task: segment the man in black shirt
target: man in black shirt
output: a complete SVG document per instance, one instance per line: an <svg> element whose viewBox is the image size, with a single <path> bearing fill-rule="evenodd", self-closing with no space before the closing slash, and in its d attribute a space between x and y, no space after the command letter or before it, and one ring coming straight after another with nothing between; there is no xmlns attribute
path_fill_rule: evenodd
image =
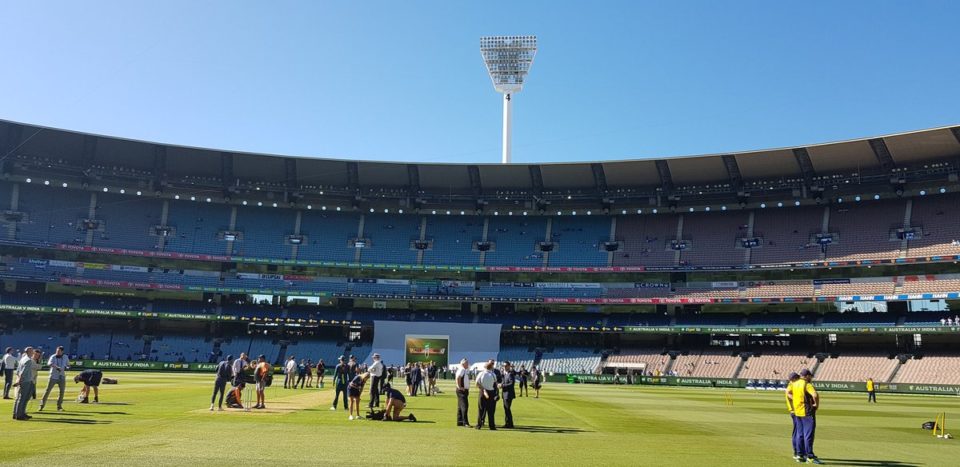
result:
<svg viewBox="0 0 960 467"><path fill-rule="evenodd" d="M529 374L525 367L526 366L522 366L517 374L519 382L519 397L524 397L524 392L527 391L526 396L529 396L528 391L528 380Z"/></svg>
<svg viewBox="0 0 960 467"><path fill-rule="evenodd" d="M218 410L223 411L222 407L227 383L230 382L233 376L232 369L232 355L229 355L216 366L216 373L215 386L211 401L210 411L214 411L214 405L219 393L219 403Z"/></svg>
<svg viewBox="0 0 960 467"><path fill-rule="evenodd" d="M500 384L502 391L502 395L504 411L504 423L503 428L514 428L511 406L513 399L516 399L515 390L515 382L517 374L512 368L512 364L509 361L504 363L502 374L502 380Z"/></svg>
<svg viewBox="0 0 960 467"><path fill-rule="evenodd" d="M340 398L342 393L344 409L348 409L348 405L347 386L351 378L348 365L344 363L344 357L340 356L338 359L338 363L335 368L333 376L335 387L335 398L331 407L330 410L336 410Z"/></svg>
<svg viewBox="0 0 960 467"><path fill-rule="evenodd" d="M438 369L434 362L430 362L430 363L427 369L427 379L428 383L427 396L435 395L437 389L436 384Z"/></svg>
<svg viewBox="0 0 960 467"><path fill-rule="evenodd" d="M422 382L422 374L420 364L414 364L414 365L411 371L412 389L412 396L416 396Z"/></svg>
<svg viewBox="0 0 960 467"><path fill-rule="evenodd" d="M87 369L74 377L75 383L83 382L84 386L81 390L78 400L81 403L88 403L89 399L89 392L92 387L94 391L94 403L98 403L98 391L103 375L100 370Z"/></svg>

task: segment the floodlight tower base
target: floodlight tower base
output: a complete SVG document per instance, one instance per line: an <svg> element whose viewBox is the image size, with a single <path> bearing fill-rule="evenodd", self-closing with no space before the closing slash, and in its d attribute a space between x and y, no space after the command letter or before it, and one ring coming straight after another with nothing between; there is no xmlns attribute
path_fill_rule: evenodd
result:
<svg viewBox="0 0 960 467"><path fill-rule="evenodd" d="M510 93L503 93L503 119L502 142L502 163L507 164L511 163L511 127L512 105L512 97Z"/></svg>

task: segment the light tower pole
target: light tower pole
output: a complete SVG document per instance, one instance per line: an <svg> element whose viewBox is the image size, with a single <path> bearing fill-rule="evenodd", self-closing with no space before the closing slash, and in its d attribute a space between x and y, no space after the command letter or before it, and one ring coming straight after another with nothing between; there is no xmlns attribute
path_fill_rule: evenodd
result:
<svg viewBox="0 0 960 467"><path fill-rule="evenodd" d="M533 62L537 49L537 41L536 36L489 36L480 38L481 53L496 91L503 94L503 123L502 146L502 163L507 164L511 162L511 135L512 95L522 90L523 84Z"/></svg>

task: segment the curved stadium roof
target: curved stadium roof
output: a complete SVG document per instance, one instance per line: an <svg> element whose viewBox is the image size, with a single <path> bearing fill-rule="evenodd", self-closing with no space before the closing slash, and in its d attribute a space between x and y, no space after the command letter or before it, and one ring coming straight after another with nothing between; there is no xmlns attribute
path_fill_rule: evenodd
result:
<svg viewBox="0 0 960 467"><path fill-rule="evenodd" d="M666 193L685 187L727 187L733 192L758 181L785 180L808 185L819 178L834 176L885 176L897 170L947 162L954 171L960 164L960 126L946 127L832 143L735 153L638 160L567 163L513 164L404 163L310 158L226 151L147 142L78 132L0 120L0 148L8 155L55 159L67 167L124 167L141 173L143 178L177 180L192 177L209 181L219 180L223 188L247 181L299 190L308 187L355 190L396 189L419 193L459 194L482 197L502 192L556 193L563 192L609 193L627 189ZM3 171L11 172L5 157Z"/></svg>

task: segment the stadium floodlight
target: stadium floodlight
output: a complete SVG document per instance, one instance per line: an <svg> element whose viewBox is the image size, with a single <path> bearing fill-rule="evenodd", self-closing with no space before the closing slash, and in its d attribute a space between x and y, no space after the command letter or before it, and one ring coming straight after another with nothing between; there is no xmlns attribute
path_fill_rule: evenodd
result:
<svg viewBox="0 0 960 467"><path fill-rule="evenodd" d="M502 146L502 163L506 164L511 162L511 104L512 94L520 92L531 67L537 50L537 41L536 36L487 36L480 39L480 48L483 59L496 91L503 94L503 123Z"/></svg>

